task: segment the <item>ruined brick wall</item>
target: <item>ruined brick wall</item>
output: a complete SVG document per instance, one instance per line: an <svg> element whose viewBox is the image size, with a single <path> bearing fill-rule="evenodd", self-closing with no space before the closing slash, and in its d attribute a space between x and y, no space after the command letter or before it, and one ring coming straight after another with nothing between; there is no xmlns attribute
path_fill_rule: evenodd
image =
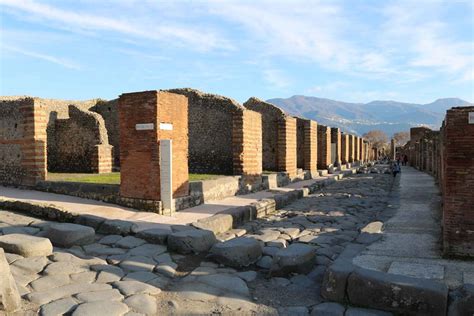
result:
<svg viewBox="0 0 474 316"><path fill-rule="evenodd" d="M349 135L349 162L351 163L355 161L356 161L355 152L356 140L356 136L354 135Z"/></svg>
<svg viewBox="0 0 474 316"><path fill-rule="evenodd" d="M330 167L331 163L331 128L323 125L318 125L318 169L326 169Z"/></svg>
<svg viewBox="0 0 474 316"><path fill-rule="evenodd" d="M277 171L288 172L290 176L296 175L297 165L297 126L296 119L287 115L283 110L272 104L260 100L256 98L251 98L243 104L247 109L258 112L262 115L262 130L263 154L262 159L263 169L269 171Z"/></svg>
<svg viewBox="0 0 474 316"><path fill-rule="evenodd" d="M118 110L118 99L108 101L102 100L98 100L95 105L90 108L90 111L96 112L102 116L108 136L108 143L112 146L113 156L113 165L114 169L119 169L120 165L119 131Z"/></svg>
<svg viewBox="0 0 474 316"><path fill-rule="evenodd" d="M296 177L297 169L297 123L295 118L291 117L285 117L285 119L280 121L278 125L278 136L277 167L277 171L287 172L290 178Z"/></svg>
<svg viewBox="0 0 474 316"><path fill-rule="evenodd" d="M360 161L360 137L356 136L355 135L354 150L354 160L356 161Z"/></svg>
<svg viewBox="0 0 474 316"><path fill-rule="evenodd" d="M217 95L204 93L193 89L186 88L184 89L172 89L167 91L185 96L189 99L188 118L189 140L189 170L194 173L233 174L238 174L238 166L234 171L234 158L239 152L239 148L234 149L232 145L235 141L233 139L234 118L239 119L253 118L250 115L246 116L242 113L246 110L244 107L232 99ZM241 124L235 126L244 126Z"/></svg>
<svg viewBox="0 0 474 316"><path fill-rule="evenodd" d="M310 120L301 118L297 118L297 158L298 162L297 167L306 170L310 171L313 173L317 173L317 122Z"/></svg>
<svg viewBox="0 0 474 316"><path fill-rule="evenodd" d="M39 181L45 179L46 171L46 120L44 109L31 98L15 98L13 99L3 98L0 102L0 184L9 185L18 185L33 186Z"/></svg>
<svg viewBox="0 0 474 316"><path fill-rule="evenodd" d="M453 108L447 111L445 122L442 132L443 143L442 161L443 159L443 224L443 238L444 252L448 255L465 256L474 257L474 145L474 122L470 123L468 119L469 113L474 113L474 106L464 107Z"/></svg>
<svg viewBox="0 0 474 316"><path fill-rule="evenodd" d="M339 128L331 128L331 142L335 149L334 151L335 155L331 157L331 163L335 163L335 166L340 166L341 162L341 133Z"/></svg>
<svg viewBox="0 0 474 316"><path fill-rule="evenodd" d="M108 142L108 136L103 119L99 114L81 108L75 105L68 105L69 117L65 119L56 119L48 125L48 145L47 149L48 161L48 170L55 172L72 172L76 173L87 172L112 172L112 148Z"/></svg>
<svg viewBox="0 0 474 316"><path fill-rule="evenodd" d="M232 145L233 149L233 168L234 174L241 175L261 175L262 171L262 119L260 113L248 110L234 113L233 124L233 130L232 135L233 141Z"/></svg>
<svg viewBox="0 0 474 316"><path fill-rule="evenodd" d="M349 135L347 134L342 134L341 137L341 161L344 165L345 164L349 163Z"/></svg>
<svg viewBox="0 0 474 316"><path fill-rule="evenodd" d="M185 96L162 91L145 91L141 92L121 94L119 100L120 159L121 163L121 178L120 193L123 197L148 200L160 200L160 139L169 139L173 140L172 149L173 197L187 196L189 191L188 174L188 114L187 110L188 104ZM153 124L153 130L136 130L136 124L149 124ZM160 123L172 124L173 130L160 130Z"/></svg>

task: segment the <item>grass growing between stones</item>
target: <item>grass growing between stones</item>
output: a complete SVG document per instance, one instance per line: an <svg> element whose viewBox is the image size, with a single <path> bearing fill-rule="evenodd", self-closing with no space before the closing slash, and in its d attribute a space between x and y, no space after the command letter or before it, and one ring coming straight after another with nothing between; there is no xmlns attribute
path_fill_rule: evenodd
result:
<svg viewBox="0 0 474 316"><path fill-rule="evenodd" d="M104 184L120 184L120 172L116 172L99 174L73 173L54 173L48 172L47 179L49 181L54 181L77 182L87 183ZM189 181L195 181L210 180L222 177L222 175L210 174L193 174L189 174Z"/></svg>

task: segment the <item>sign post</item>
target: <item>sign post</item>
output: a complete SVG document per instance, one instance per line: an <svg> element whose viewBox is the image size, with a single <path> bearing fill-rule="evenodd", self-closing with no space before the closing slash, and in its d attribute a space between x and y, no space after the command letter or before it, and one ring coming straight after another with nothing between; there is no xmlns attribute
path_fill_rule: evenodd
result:
<svg viewBox="0 0 474 316"><path fill-rule="evenodd" d="M171 214L174 210L173 196L172 183L172 140L168 139L160 139L160 180L161 198L163 211Z"/></svg>

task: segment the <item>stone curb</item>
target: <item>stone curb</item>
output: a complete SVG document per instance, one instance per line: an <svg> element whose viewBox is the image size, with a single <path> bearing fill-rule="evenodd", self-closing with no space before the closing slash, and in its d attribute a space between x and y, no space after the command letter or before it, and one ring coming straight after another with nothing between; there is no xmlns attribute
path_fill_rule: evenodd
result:
<svg viewBox="0 0 474 316"><path fill-rule="evenodd" d="M203 229L213 231L216 235L238 227L247 222L273 213L277 210L286 206L297 200L307 196L325 187L334 183L340 179L357 173L359 167L343 171L331 178L316 182L308 186L277 195L271 198L262 199L245 206L241 206L227 209L207 218L199 220L191 225L199 229ZM232 218L228 217L229 214Z"/></svg>
<svg viewBox="0 0 474 316"><path fill-rule="evenodd" d="M212 231L215 234L219 234L224 233L249 221L266 216L301 198L333 183L345 176L356 174L358 167L353 169L343 171L339 174L333 177L312 184L312 185L274 196L273 198L266 198L245 206L236 207L227 209L209 217L190 224L192 226L199 229ZM26 213L43 218L60 222L68 222L92 227L99 233L119 234L124 236L129 235L135 235L137 232L135 223L124 220L116 220L108 219L88 214L79 214L67 211L66 209L51 204L9 200L10 199L0 199L0 209L12 210ZM166 240L166 238L160 240Z"/></svg>
<svg viewBox="0 0 474 316"><path fill-rule="evenodd" d="M449 290L447 286L443 284L432 280L415 278L356 267L350 261L336 261L336 262L327 269L324 278L322 286L321 293L324 298L338 303L355 305L363 307L408 315L446 315L448 304L448 296Z"/></svg>

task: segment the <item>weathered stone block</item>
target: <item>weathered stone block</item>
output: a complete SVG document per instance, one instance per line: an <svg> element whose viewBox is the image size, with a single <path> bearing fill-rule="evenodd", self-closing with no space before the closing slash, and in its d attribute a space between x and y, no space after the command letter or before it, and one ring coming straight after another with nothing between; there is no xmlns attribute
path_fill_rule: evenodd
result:
<svg viewBox="0 0 474 316"><path fill-rule="evenodd" d="M192 227L193 226L199 229L212 231L215 234L219 234L227 231L232 229L233 221L233 216L226 214L217 214L206 218L200 219L196 222L192 223Z"/></svg>
<svg viewBox="0 0 474 316"><path fill-rule="evenodd" d="M242 267L247 266L256 262L261 256L263 247L261 243L255 239L251 238L235 238L228 241L216 244L212 247L210 252L213 258L220 263L233 267Z"/></svg>
<svg viewBox="0 0 474 316"><path fill-rule="evenodd" d="M10 234L6 235L0 236L0 247L4 249L6 252L13 253L20 255L24 257L45 256L49 256L52 252L52 245L49 239L45 238L21 234Z"/></svg>
<svg viewBox="0 0 474 316"><path fill-rule="evenodd" d="M347 291L350 303L365 307L406 314L415 315L445 315L447 308L448 289L446 285L433 281L389 274L373 270L357 269L348 277L348 282Z"/></svg>

